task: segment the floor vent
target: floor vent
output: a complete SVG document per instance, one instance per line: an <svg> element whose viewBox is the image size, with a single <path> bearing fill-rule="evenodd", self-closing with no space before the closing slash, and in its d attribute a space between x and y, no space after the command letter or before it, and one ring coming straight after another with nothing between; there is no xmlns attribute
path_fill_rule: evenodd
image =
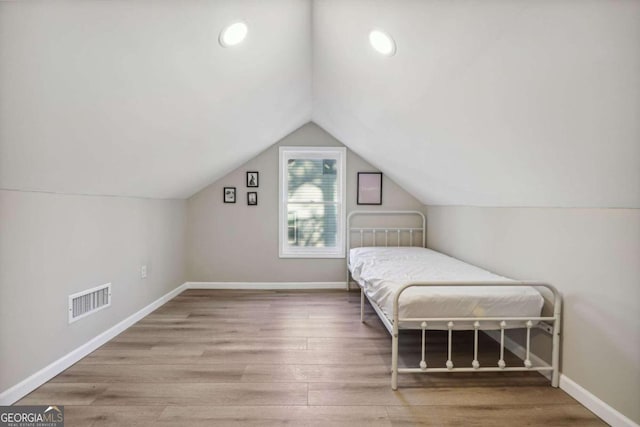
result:
<svg viewBox="0 0 640 427"><path fill-rule="evenodd" d="M69 296L69 324L102 309L109 307L111 303L111 284L109 283L77 293Z"/></svg>

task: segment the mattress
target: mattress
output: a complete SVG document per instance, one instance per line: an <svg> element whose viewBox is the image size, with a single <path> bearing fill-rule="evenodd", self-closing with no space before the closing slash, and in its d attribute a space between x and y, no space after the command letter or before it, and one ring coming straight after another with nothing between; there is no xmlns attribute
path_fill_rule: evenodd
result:
<svg viewBox="0 0 640 427"><path fill-rule="evenodd" d="M349 255L349 267L353 277L360 285L370 300L378 306L389 320L393 320L393 302L397 290L407 283L421 281L483 281L508 282L513 280L495 274L430 249L414 247L364 247L351 249ZM500 317L539 317L544 303L543 297L535 288L528 286L459 286L452 287L430 286L409 288L402 293L399 302L399 317L405 318ZM495 329L500 327L496 322L481 322L481 329ZM454 329L472 329L472 323L456 322ZM447 329L446 324L429 324L429 329ZM507 328L523 327L522 323L507 322ZM412 325L402 324L406 328Z"/></svg>

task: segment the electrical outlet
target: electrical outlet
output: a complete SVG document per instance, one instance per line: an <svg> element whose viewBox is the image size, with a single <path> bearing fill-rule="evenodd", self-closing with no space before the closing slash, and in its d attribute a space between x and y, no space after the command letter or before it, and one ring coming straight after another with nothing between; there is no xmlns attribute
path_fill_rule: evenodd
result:
<svg viewBox="0 0 640 427"><path fill-rule="evenodd" d="M142 265L140 271L141 278L143 279L147 278L147 267L146 265Z"/></svg>

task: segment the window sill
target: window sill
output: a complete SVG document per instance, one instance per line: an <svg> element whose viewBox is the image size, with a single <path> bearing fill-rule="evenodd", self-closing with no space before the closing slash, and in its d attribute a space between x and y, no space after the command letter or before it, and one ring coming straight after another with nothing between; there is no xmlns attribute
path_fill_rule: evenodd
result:
<svg viewBox="0 0 640 427"><path fill-rule="evenodd" d="M288 258L293 259L297 258L302 259L308 259L312 258L319 259L345 259L346 257L344 253L338 254L329 254L307 253L297 253L293 254L287 253L280 253L278 258Z"/></svg>

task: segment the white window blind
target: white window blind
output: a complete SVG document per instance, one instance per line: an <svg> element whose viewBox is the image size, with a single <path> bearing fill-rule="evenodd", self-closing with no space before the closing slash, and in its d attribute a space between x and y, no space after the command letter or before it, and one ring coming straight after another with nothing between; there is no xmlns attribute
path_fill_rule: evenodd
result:
<svg viewBox="0 0 640 427"><path fill-rule="evenodd" d="M344 222L346 149L333 147L280 147L280 220L279 233L280 257L299 257L340 258L344 257Z"/></svg>

